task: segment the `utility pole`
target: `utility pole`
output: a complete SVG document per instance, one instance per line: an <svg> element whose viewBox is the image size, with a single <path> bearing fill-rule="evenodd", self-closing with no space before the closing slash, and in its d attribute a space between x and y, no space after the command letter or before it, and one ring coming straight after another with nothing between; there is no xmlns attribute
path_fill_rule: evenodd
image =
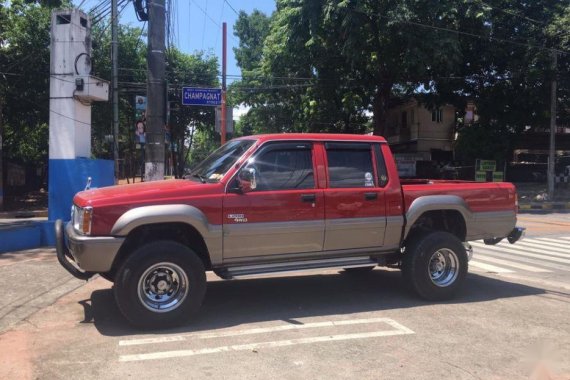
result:
<svg viewBox="0 0 570 380"><path fill-rule="evenodd" d="M550 143L549 150L548 171L547 176L549 201L554 199L554 192L555 182L554 178L555 174L555 141L556 125L557 103L557 83L556 79L557 71L557 55L556 51L552 51L552 69L551 92L550 127Z"/></svg>
<svg viewBox="0 0 570 380"><path fill-rule="evenodd" d="M3 113L2 115L3 109L3 98L1 93L0 95L0 211L3 210L4 206L3 201L3 189L4 191L3 182L3 172L4 174L3 167Z"/></svg>
<svg viewBox="0 0 570 380"><path fill-rule="evenodd" d="M224 145L226 141L226 119L227 115L226 110L226 64L227 60L226 56L227 44L227 26L226 22L223 22L223 28L222 60L222 88L221 121L220 119L221 125L220 129L221 133L221 145Z"/></svg>
<svg viewBox="0 0 570 380"><path fill-rule="evenodd" d="M119 119L118 96L118 9L117 0L112 0L111 10L112 34L112 39L111 43L112 49L111 57L112 67L112 96L113 118L113 148L115 184L117 184L119 179L119 154L118 150L119 142Z"/></svg>
<svg viewBox="0 0 570 380"><path fill-rule="evenodd" d="M148 64L147 77L147 81L146 142L145 181L164 180L164 160L165 156L164 143L165 107L165 0L148 0L148 47L147 60Z"/></svg>

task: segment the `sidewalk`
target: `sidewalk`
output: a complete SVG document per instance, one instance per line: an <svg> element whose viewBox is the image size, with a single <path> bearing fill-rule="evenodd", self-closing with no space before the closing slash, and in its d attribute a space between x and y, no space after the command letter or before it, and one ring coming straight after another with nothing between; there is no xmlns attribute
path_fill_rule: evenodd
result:
<svg viewBox="0 0 570 380"><path fill-rule="evenodd" d="M4 289L9 289L0 300L0 333L9 329L39 310L52 304L63 295L70 292L86 283L73 277L66 272L57 261L54 248L40 248L11 252L0 254L0 286Z"/></svg>
<svg viewBox="0 0 570 380"><path fill-rule="evenodd" d="M547 184L527 183L515 183L517 190L519 205L519 209L521 212L544 211L566 211L570 210L570 186L567 184L556 184L555 191L553 200L548 198Z"/></svg>

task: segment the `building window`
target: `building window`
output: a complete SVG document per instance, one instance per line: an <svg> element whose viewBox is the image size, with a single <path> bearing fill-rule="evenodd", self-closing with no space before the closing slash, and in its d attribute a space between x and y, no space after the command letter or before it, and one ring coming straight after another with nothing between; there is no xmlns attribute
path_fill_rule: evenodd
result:
<svg viewBox="0 0 570 380"><path fill-rule="evenodd" d="M407 112L405 111L403 111L401 115L401 124L402 128L406 128L408 127L407 122Z"/></svg>
<svg viewBox="0 0 570 380"><path fill-rule="evenodd" d="M415 113L413 109L410 112L410 123L413 125L415 122Z"/></svg>
<svg viewBox="0 0 570 380"><path fill-rule="evenodd" d="M443 112L441 108L437 108L432 111L432 121L435 122L439 123L443 122Z"/></svg>

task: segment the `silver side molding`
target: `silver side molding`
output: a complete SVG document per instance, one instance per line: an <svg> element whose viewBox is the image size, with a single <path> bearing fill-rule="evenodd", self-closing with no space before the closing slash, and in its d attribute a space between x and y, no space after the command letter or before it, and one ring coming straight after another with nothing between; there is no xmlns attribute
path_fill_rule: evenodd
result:
<svg viewBox="0 0 570 380"><path fill-rule="evenodd" d="M377 261L367 256L362 257L340 258L316 260L310 260L279 263L237 266L220 269L216 272L219 276L226 279L255 275L277 273L303 271L327 268L327 269L336 268L351 268L375 266L379 263Z"/></svg>

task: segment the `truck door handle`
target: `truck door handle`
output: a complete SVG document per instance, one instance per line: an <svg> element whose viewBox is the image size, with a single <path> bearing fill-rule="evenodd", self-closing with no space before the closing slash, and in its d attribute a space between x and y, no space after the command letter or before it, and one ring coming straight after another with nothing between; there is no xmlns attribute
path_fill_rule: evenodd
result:
<svg viewBox="0 0 570 380"><path fill-rule="evenodd" d="M365 199L366 200L376 200L378 198L378 194L374 192L364 193Z"/></svg>
<svg viewBox="0 0 570 380"><path fill-rule="evenodd" d="M302 194L301 197L302 202L311 202L311 203L316 201L316 195L314 194Z"/></svg>

